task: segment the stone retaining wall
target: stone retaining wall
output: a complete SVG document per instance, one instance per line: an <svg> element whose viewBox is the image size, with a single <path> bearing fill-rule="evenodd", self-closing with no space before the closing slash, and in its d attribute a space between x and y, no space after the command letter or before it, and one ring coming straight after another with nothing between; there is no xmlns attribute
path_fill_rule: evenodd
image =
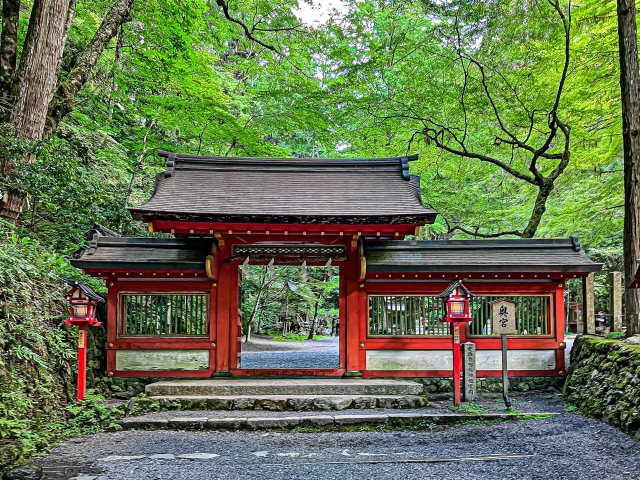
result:
<svg viewBox="0 0 640 480"><path fill-rule="evenodd" d="M576 337L571 353L571 360L564 391L568 404L575 405L580 413L590 417L601 419L610 424L618 427L640 440L640 346L627 343L623 341L607 340L593 336Z"/></svg>
<svg viewBox="0 0 640 480"><path fill-rule="evenodd" d="M112 397L120 399L128 399L143 393L146 384L151 382L151 379L126 378L113 378L105 375L106 369L106 351L105 347L106 337L106 331L104 327L106 323L103 318L103 327L91 327L87 329L87 382L88 388L94 389L96 393L108 397Z"/></svg>
<svg viewBox="0 0 640 480"><path fill-rule="evenodd" d="M564 382L564 378L554 377L510 377L509 380L510 391L526 392L529 391L557 391L561 390ZM425 393L427 396L431 393L449 393L453 391L452 380L443 378L419 378L414 380L422 383L425 387ZM480 393L502 393L502 377L491 377L489 378L477 378L477 391Z"/></svg>

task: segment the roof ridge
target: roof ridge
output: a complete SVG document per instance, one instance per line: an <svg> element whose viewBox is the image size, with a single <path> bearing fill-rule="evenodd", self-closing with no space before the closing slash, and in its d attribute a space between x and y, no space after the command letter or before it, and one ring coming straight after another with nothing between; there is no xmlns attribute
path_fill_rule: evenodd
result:
<svg viewBox="0 0 640 480"><path fill-rule="evenodd" d="M388 249L394 248L399 249L431 248L438 249L461 249L474 247L478 246L500 248L530 248L534 247L549 248L571 248L575 251L580 251L581 249L577 236L566 238L530 239L526 238L512 239L474 239L452 240L401 240L373 241L365 242L365 246L371 249L379 248Z"/></svg>
<svg viewBox="0 0 640 480"><path fill-rule="evenodd" d="M158 155L166 159L166 170L164 174L165 178L170 177L175 173L176 169L183 170L206 170L219 168L224 166L234 168L250 167L254 170L258 167L270 169L288 168L286 169L333 168L391 167L400 171L404 180L410 180L409 167L409 162L418 160L419 154L391 157L367 158L294 158L245 157L211 156L202 156L176 153L162 150L158 150Z"/></svg>

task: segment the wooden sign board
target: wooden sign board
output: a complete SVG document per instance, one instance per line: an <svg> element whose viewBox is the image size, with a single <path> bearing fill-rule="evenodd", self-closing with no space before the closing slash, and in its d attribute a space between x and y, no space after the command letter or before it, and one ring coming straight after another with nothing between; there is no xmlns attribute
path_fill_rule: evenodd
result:
<svg viewBox="0 0 640 480"><path fill-rule="evenodd" d="M504 335L505 334L516 334L517 332L515 312L515 303L508 301L498 301L493 304L492 330L492 334Z"/></svg>

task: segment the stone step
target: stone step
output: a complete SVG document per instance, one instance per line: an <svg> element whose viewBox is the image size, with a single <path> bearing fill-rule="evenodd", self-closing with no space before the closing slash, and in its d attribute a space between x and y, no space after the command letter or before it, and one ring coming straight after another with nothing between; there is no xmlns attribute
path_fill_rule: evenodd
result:
<svg viewBox="0 0 640 480"><path fill-rule="evenodd" d="M118 423L125 429L153 430L158 429L196 430L210 429L215 430L231 430L248 429L252 430L275 429L292 429L300 427L317 428L336 428L354 426L375 426L386 425L390 427L412 427L431 429L435 426L448 426L490 422L540 420L558 415L557 413L537 413L533 414L513 413L451 414L431 413L427 414L415 413L382 414L376 413L361 415L338 414L326 415L255 417L240 416L226 418L201 416L180 417L177 411L175 415L167 416L154 415L139 417L131 417L123 419Z"/></svg>
<svg viewBox="0 0 640 480"><path fill-rule="evenodd" d="M423 391L423 385L413 381L399 380L357 379L323 379L319 378L299 379L255 379L223 379L159 381L146 386L146 394L150 396L216 396L295 395L332 395L393 395L397 396L410 395L421 395Z"/></svg>
<svg viewBox="0 0 640 480"><path fill-rule="evenodd" d="M315 395L263 395L211 396L183 395L179 396L163 395L140 398L136 401L138 405L145 408L157 403L161 406L167 408L179 405L180 410L258 410L281 411L289 410L294 411L317 410L321 411L355 409L392 408L404 409L425 407L426 403L422 397L414 395L333 395L329 396Z"/></svg>

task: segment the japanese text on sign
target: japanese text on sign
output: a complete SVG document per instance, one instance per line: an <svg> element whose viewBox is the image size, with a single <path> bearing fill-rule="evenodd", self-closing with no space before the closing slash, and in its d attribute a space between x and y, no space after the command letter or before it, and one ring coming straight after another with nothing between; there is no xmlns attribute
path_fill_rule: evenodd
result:
<svg viewBox="0 0 640 480"><path fill-rule="evenodd" d="M493 304L492 333L495 334L516 334L517 332L515 313L515 303L508 301L499 301Z"/></svg>

